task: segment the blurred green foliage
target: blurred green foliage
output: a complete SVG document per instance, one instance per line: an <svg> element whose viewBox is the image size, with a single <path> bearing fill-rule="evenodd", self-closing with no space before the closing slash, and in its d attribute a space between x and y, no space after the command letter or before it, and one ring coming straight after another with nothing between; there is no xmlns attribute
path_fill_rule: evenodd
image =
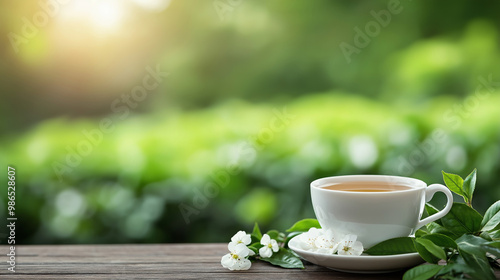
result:
<svg viewBox="0 0 500 280"><path fill-rule="evenodd" d="M47 121L15 142L2 143L2 165L13 164L18 170L17 204L24 242L30 243L89 242L138 242L223 241L228 232L249 227L255 220L263 225L283 228L300 218L313 217L308 183L317 177L356 173L410 175L430 183L442 182L440 169L464 174L474 167L478 167L478 184L475 202L480 210L500 196L498 177L499 172L500 138L498 127L500 97L497 93L489 95L456 130L441 117L445 111L464 100L448 98L432 101L422 115L422 108L398 106L333 92L300 98L287 104L286 111L294 117L280 132L270 129L269 121L274 118L273 109L283 110L282 105L255 105L243 102L227 102L210 109L150 116L137 116L123 123L117 123L114 131L103 135L101 142L86 155L78 152L77 145L88 140L81 131L98 131L98 121L84 120L78 122L62 119ZM62 174L60 181L54 170L54 162L65 164L65 157L81 155L81 163ZM429 140L438 128L447 136L427 146ZM196 210L184 218L179 205L186 205ZM206 184L221 182L208 196L205 192ZM233 175L229 175L228 163L235 164ZM412 170L407 169L406 161L411 162Z"/></svg>
<svg viewBox="0 0 500 280"><path fill-rule="evenodd" d="M35 82L26 82L23 68L7 55L8 47L1 53L0 78L5 102L1 102L0 166L13 165L17 170L17 215L19 222L17 237L21 244L52 243L200 242L225 241L237 230L250 229L255 220L264 228L287 228L296 220L314 216L310 202L309 183L318 177L351 174L386 174L416 177L430 183L442 183L441 170L465 176L477 166L478 176L474 207L482 211L500 197L500 69L498 1L446 1L442 6L428 1L401 1L403 9L379 34L348 63L339 48L341 42L353 43L355 26L361 28L374 19L370 12L386 9L388 2L316 1L242 1L220 20L212 1L174 1L164 13L144 16L158 42L144 45L141 53L151 54L150 66L158 63L172 75L126 118L111 114L109 104L124 91L112 92L108 99L97 100L81 95L72 103L65 103L55 98L45 102L43 89L39 91ZM291 116L279 130L272 123L284 111ZM112 132L99 131L99 123L107 117L112 123ZM5 214L6 198L0 195L0 217ZM11 23L0 27L3 34L16 27ZM129 92L138 78L123 87ZM115 78L112 72L101 80Z"/></svg>

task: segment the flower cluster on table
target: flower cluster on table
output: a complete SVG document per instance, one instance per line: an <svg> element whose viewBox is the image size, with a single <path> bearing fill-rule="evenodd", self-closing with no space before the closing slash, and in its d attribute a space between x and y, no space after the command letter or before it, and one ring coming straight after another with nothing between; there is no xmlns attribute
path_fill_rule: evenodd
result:
<svg viewBox="0 0 500 280"><path fill-rule="evenodd" d="M239 231L231 238L231 242L229 242L228 247L230 252L222 257L221 262L222 266L231 270L247 270L251 267L251 263L248 259L249 256L253 256L255 254L252 250L247 247L251 242L251 236L244 231ZM278 244L276 240L270 238L269 234L264 234L260 241L263 246L259 250L259 255L264 258L272 257L273 252L278 252L279 248Z"/></svg>

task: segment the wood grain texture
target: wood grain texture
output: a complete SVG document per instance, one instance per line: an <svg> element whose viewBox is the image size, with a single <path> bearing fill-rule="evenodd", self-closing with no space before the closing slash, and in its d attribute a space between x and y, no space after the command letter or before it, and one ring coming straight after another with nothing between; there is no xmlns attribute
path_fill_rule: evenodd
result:
<svg viewBox="0 0 500 280"><path fill-rule="evenodd" d="M224 269L220 264L221 257L227 253L227 244L154 244L138 245L36 245L16 246L16 273L7 271L7 246L0 246L0 258L1 264L0 279L401 279L403 272L370 275L345 273L333 271L322 267L307 263L305 269L284 269L261 262L254 262L250 270L237 272Z"/></svg>

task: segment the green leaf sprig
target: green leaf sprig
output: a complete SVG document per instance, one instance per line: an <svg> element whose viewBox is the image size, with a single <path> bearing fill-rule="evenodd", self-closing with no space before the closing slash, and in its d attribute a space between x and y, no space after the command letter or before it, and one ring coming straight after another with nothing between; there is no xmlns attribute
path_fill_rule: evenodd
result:
<svg viewBox="0 0 500 280"><path fill-rule="evenodd" d="M368 249L365 253L373 255L389 255L416 252L428 263L410 269L404 275L403 280L448 279L495 279L494 269L499 267L498 259L500 258L500 200L491 205L483 216L472 207L472 199L475 188L477 171L475 169L463 180L459 175L442 172L445 184L453 192L463 197L465 203L454 203L449 213L441 219L430 223L415 233L415 237L406 237L396 238L384 241ZM438 211L434 206L427 204L425 208L426 214L431 215Z"/></svg>

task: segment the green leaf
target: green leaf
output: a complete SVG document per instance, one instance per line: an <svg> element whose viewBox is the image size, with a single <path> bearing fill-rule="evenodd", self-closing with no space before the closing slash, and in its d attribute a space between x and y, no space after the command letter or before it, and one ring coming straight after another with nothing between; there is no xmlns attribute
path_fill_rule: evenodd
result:
<svg viewBox="0 0 500 280"><path fill-rule="evenodd" d="M261 260L268 262L274 265L280 266L284 268L304 268L302 261L295 255L287 249L281 248L280 249L280 250L272 255L270 258L261 258Z"/></svg>
<svg viewBox="0 0 500 280"><path fill-rule="evenodd" d="M500 229L500 212L498 212L490 219L488 221L481 230L482 231L491 231Z"/></svg>
<svg viewBox="0 0 500 280"><path fill-rule="evenodd" d="M488 246L500 249L500 241L495 241L491 242L488 242L487 245Z"/></svg>
<svg viewBox="0 0 500 280"><path fill-rule="evenodd" d="M454 203L449 213L441 219L441 221L444 227L458 236L465 234L470 234L475 233L480 231L481 227L481 222L483 218L478 212L465 204L461 203Z"/></svg>
<svg viewBox="0 0 500 280"><path fill-rule="evenodd" d="M261 237L262 239L262 234L259 227L257 222L256 222L253 229L251 236L255 237L256 239L260 241Z"/></svg>
<svg viewBox="0 0 500 280"><path fill-rule="evenodd" d="M260 242L256 242L252 244L247 247L252 250L255 254L258 254L258 250L262 247L263 247L262 243L261 245Z"/></svg>
<svg viewBox="0 0 500 280"><path fill-rule="evenodd" d="M435 207L432 205L428 203L425 204L425 209L427 212L429 216L430 216L439 212L439 210Z"/></svg>
<svg viewBox="0 0 500 280"><path fill-rule="evenodd" d="M489 263L484 246L482 245L487 245L489 242L482 238L467 234L456 240L459 250L460 255L464 258L465 262L474 270L469 274L475 279L495 279L495 277Z"/></svg>
<svg viewBox="0 0 500 280"><path fill-rule="evenodd" d="M439 273L436 276L444 275L449 274L454 275L461 274L465 274L463 273L469 274L475 270L469 266L465 261L462 256L456 254L451 257L451 258L449 262L445 265L443 267ZM456 279L451 276L448 277L444 277L440 279ZM462 279L459 277L457 277L457 279Z"/></svg>
<svg viewBox="0 0 500 280"><path fill-rule="evenodd" d="M485 214L481 223L481 227L483 227L484 228L487 223L495 216L500 212L500 200L498 201L497 201L488 208ZM484 232L484 229L483 230Z"/></svg>
<svg viewBox="0 0 500 280"><path fill-rule="evenodd" d="M403 276L403 280L426 280L431 278L439 272L443 267L444 266L433 264L425 264L423 265L417 266L407 271Z"/></svg>
<svg viewBox="0 0 500 280"><path fill-rule="evenodd" d="M448 248L457 249L457 245L455 241L451 238L448 236L441 234L429 234L421 237L421 239L426 239L431 241L435 244L441 247Z"/></svg>
<svg viewBox="0 0 500 280"><path fill-rule="evenodd" d="M418 238L417 237L416 242L424 246L427 251L428 251L435 256L440 259L445 260L447 259L445 251L439 246L435 244L430 240L422 238Z"/></svg>
<svg viewBox="0 0 500 280"><path fill-rule="evenodd" d="M427 215L430 216L435 214L439 212L441 210L439 210L435 207L429 203L426 203L425 206L425 212L427 212ZM435 221L433 222L436 223L442 226L440 219L439 219Z"/></svg>
<svg viewBox="0 0 500 280"><path fill-rule="evenodd" d="M268 234L269 235L271 239L276 239L274 240L278 239L279 235L279 231L275 230L270 230L265 234Z"/></svg>
<svg viewBox="0 0 500 280"><path fill-rule="evenodd" d="M485 213L483 220L482 225L483 226L497 213L500 211L500 200L497 201L489 207Z"/></svg>
<svg viewBox="0 0 500 280"><path fill-rule="evenodd" d="M399 237L398 238L388 239L390 240L383 241L373 246L364 252L371 255L391 255L398 254L411 253L416 252L416 250L411 237Z"/></svg>
<svg viewBox="0 0 500 280"><path fill-rule="evenodd" d="M500 258L500 242L490 242L486 244L481 246L482 248L482 249L491 254L496 258Z"/></svg>
<svg viewBox="0 0 500 280"><path fill-rule="evenodd" d="M459 237L459 235L457 235L447 229L441 225L435 222L432 222L426 225L426 226L429 230L431 234L442 234L450 237L453 239L455 239Z"/></svg>
<svg viewBox="0 0 500 280"><path fill-rule="evenodd" d="M424 259L426 262L431 263L437 264L440 259L434 256L434 254L433 254L426 249L425 246L415 240L414 243L416 249L422 259Z"/></svg>
<svg viewBox="0 0 500 280"><path fill-rule="evenodd" d="M491 241L499 241L500 239L500 230L494 230L496 231L492 231L488 232L489 237L493 240Z"/></svg>
<svg viewBox="0 0 500 280"><path fill-rule="evenodd" d="M490 280L495 280L496 278L492 269L485 255L477 255L460 249L460 254L464 259L466 264L472 268L472 271L468 273L473 279Z"/></svg>
<svg viewBox="0 0 500 280"><path fill-rule="evenodd" d="M485 245L489 243L488 241L480 237L475 236L473 235L467 234L462 236L456 240L459 249L464 250L472 254L484 254L484 252L480 247L481 245Z"/></svg>
<svg viewBox="0 0 500 280"><path fill-rule="evenodd" d="M443 171L442 170L443 178L443 179L446 185L450 190L463 197L466 197L463 195L465 195L463 191L463 179L459 176L455 174L447 173Z"/></svg>
<svg viewBox="0 0 500 280"><path fill-rule="evenodd" d="M267 234L269 235L271 239L274 239L278 242L284 242L286 237L285 234L280 232L276 230L270 230L265 234Z"/></svg>
<svg viewBox="0 0 500 280"><path fill-rule="evenodd" d="M419 237L429 234L429 232L423 229L426 227L424 227L420 229L415 232L415 237Z"/></svg>
<svg viewBox="0 0 500 280"><path fill-rule="evenodd" d="M475 189L476 181L476 177L477 171L475 168L465 179L463 182L463 191L469 202L470 203L471 203L473 195L473 193Z"/></svg>
<svg viewBox="0 0 500 280"><path fill-rule="evenodd" d="M309 230L310 228L314 227L319 229L321 227L319 223L316 219L304 219L297 222L290 228L285 231L288 232L294 232L296 231L301 232L305 232Z"/></svg>

